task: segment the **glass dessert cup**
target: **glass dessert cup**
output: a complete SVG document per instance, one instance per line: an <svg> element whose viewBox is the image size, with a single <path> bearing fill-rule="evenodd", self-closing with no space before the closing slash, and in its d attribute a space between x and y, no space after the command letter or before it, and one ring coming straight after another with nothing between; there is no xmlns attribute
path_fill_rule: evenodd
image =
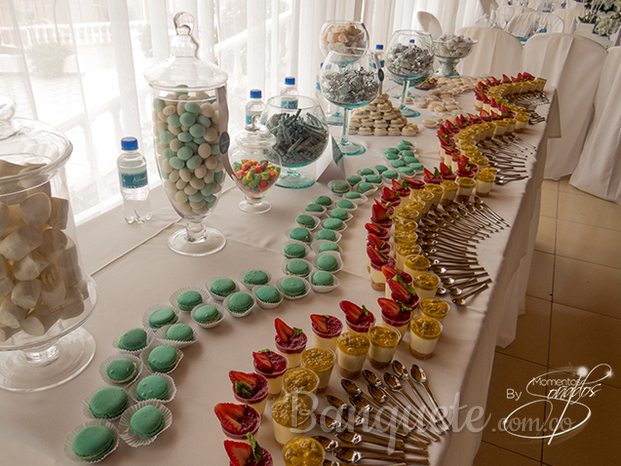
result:
<svg viewBox="0 0 621 466"><path fill-rule="evenodd" d="M368 356L369 362L375 369L382 370L388 367L392 360L401 341L403 334L397 329L391 326L385 325L374 326L369 329L369 334L370 346Z"/></svg>
<svg viewBox="0 0 621 466"><path fill-rule="evenodd" d="M352 48L360 48L367 49L369 40L368 33L363 23L357 21L333 20L324 23L321 29L319 45L324 58L333 50L340 52L346 51ZM337 105L335 113L326 115L327 123L332 126L342 126L345 118L341 112L341 107Z"/></svg>
<svg viewBox="0 0 621 466"><path fill-rule="evenodd" d="M336 356L334 351L328 348L322 347L311 347L306 349L305 349L302 355L302 368L312 370L319 378L319 383L317 387L317 392L321 393L327 389L332 371L336 361Z"/></svg>
<svg viewBox="0 0 621 466"><path fill-rule="evenodd" d="M236 138L238 148L230 153L229 159L233 174L233 179L236 185L246 197L238 204L238 208L244 212L256 214L268 212L271 208L271 204L264 199L267 190L276 185L281 171L280 157L271 150L277 139L264 126L259 125L257 117Z"/></svg>
<svg viewBox="0 0 621 466"><path fill-rule="evenodd" d="M434 318L420 316L412 319L410 327L410 353L415 357L419 359L427 359L431 357L438 340L443 329L443 325Z"/></svg>
<svg viewBox="0 0 621 466"><path fill-rule="evenodd" d="M420 113L407 107L406 103L410 87L422 84L432 73L434 54L434 47L432 38L430 34L422 31L406 30L399 30L393 33L388 45L386 59L386 68L390 78L398 84L403 85L400 109L404 117L418 117Z"/></svg>
<svg viewBox="0 0 621 466"><path fill-rule="evenodd" d="M341 376L350 379L355 379L360 375L370 347L370 341L366 333L344 332L339 337L337 343L337 362Z"/></svg>
<svg viewBox="0 0 621 466"><path fill-rule="evenodd" d="M277 443L282 447L290 441L302 435L310 423L311 409L312 403L310 397L302 394L292 393L278 399L272 405L271 410L274 436Z"/></svg>
<svg viewBox="0 0 621 466"><path fill-rule="evenodd" d="M64 169L72 151L72 145L64 135L54 128L38 122L13 118L16 108L12 101L0 97L0 162L3 167L3 174L0 178L0 211L4 217L2 229L2 260L4 267L1 283L4 297L1 301L0 336L0 389L23 392L38 391L57 386L73 378L83 371L93 358L96 346L93 337L81 327L93 312L97 299L97 289L92 278L83 272L76 238L74 220L69 201L69 192ZM12 261L9 267L4 260Z"/></svg>
<svg viewBox="0 0 621 466"><path fill-rule="evenodd" d="M297 189L311 186L315 181L315 177L310 174L300 172L296 169L310 165L321 157L328 143L329 134L325 116L321 107L315 99L303 96L298 96L298 107L291 109L281 107L281 97L277 96L269 99L260 120L276 138L276 143L273 150L280 158L282 165L286 170L282 171L276 185L280 187Z"/></svg>
<svg viewBox="0 0 621 466"><path fill-rule="evenodd" d="M434 40L435 54L440 64L439 68L435 71L434 75L435 77L458 78L460 75L456 69L461 59L463 59L470 55L474 46L479 42L477 40L473 40L469 43L460 43L452 49L448 41L444 41Z"/></svg>
<svg viewBox="0 0 621 466"><path fill-rule="evenodd" d="M307 437L299 437L289 441L283 448L283 458L285 462L285 466L321 466L324 464L325 452L322 446L316 439Z"/></svg>
<svg viewBox="0 0 621 466"><path fill-rule="evenodd" d="M205 225L205 220L216 206L225 177L222 156L227 157L230 138L227 132L228 116L225 85L228 78L227 72L215 65L197 59L197 45L191 34L194 18L185 12L176 14L174 21L177 34L171 41L172 57L146 70L145 76L151 88L153 100L153 128L159 173L163 180L167 195L175 210L185 221L186 227L174 233L168 240L168 246L177 253L190 256L205 256L221 250L226 245L226 239L222 233Z"/></svg>
<svg viewBox="0 0 621 466"><path fill-rule="evenodd" d="M358 155L365 152L364 146L349 141L349 128L352 109L364 106L371 102L378 95L380 83L375 55L362 48L350 48L341 52L334 50L329 53L323 64L319 77L319 81L323 95L330 102L344 108L343 130L341 139L338 144L341 151L344 155Z"/></svg>

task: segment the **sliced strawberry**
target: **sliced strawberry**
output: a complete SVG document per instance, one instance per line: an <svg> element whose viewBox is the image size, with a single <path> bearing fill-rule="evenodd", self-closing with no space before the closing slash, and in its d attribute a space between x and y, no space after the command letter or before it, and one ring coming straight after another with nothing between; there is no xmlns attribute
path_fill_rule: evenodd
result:
<svg viewBox="0 0 621 466"><path fill-rule="evenodd" d="M361 307L350 301L344 300L339 303L340 308L345 314L348 320L355 323L359 321L364 315L368 314L368 310L363 307Z"/></svg>
<svg viewBox="0 0 621 466"><path fill-rule="evenodd" d="M232 433L241 433L243 427L241 421L243 420L245 413L245 408L244 406L231 403L218 403L214 408L215 413L222 425L224 429Z"/></svg>
<svg viewBox="0 0 621 466"><path fill-rule="evenodd" d="M257 387L259 382L259 378L255 374L251 373L247 373L236 371L229 371L229 377L234 386L234 389L237 394L245 398L249 398L253 396L256 392Z"/></svg>
<svg viewBox="0 0 621 466"><path fill-rule="evenodd" d="M387 210L377 203L376 203L372 205L372 212L371 219L373 222L381 224L383 222L389 221L390 219Z"/></svg>
<svg viewBox="0 0 621 466"><path fill-rule="evenodd" d="M400 196L399 193L393 190L388 187L383 187L382 190L382 200L385 201L395 203L395 202L400 200Z"/></svg>
<svg viewBox="0 0 621 466"><path fill-rule="evenodd" d="M394 300L385 298L378 298L378 303L383 313L389 316L394 318L398 318L402 311L402 306Z"/></svg>
<svg viewBox="0 0 621 466"><path fill-rule="evenodd" d="M369 247L367 247L367 254L369 258L372 263L379 266L384 265L387 263L387 256L379 251L373 248Z"/></svg>
<svg viewBox="0 0 621 466"><path fill-rule="evenodd" d="M253 357L256 369L262 372L270 373L273 369L273 365L267 354L264 352L253 352Z"/></svg>
<svg viewBox="0 0 621 466"><path fill-rule="evenodd" d="M369 233L372 233L381 236L383 232L383 228L373 223L367 223L366 222L365 227Z"/></svg>
<svg viewBox="0 0 621 466"><path fill-rule="evenodd" d="M277 334L284 343L289 342L290 338L295 335L294 329L288 326L285 322L278 318L275 318L275 326Z"/></svg>
<svg viewBox="0 0 621 466"><path fill-rule="evenodd" d="M394 300L403 303L409 303L416 295L416 294L412 287L404 283L399 277L394 278L394 279L387 281L391 291L391 295Z"/></svg>
<svg viewBox="0 0 621 466"><path fill-rule="evenodd" d="M253 454L253 448L249 444L241 442L237 442L226 440L224 442L224 446L232 466L245 466Z"/></svg>
<svg viewBox="0 0 621 466"><path fill-rule="evenodd" d="M381 250L384 246L387 243L375 234L371 233L370 232L367 236L367 245L376 249Z"/></svg>
<svg viewBox="0 0 621 466"><path fill-rule="evenodd" d="M397 276L399 272L394 268L388 265L384 265L381 269L382 272L386 278L388 280L392 279L396 274Z"/></svg>
<svg viewBox="0 0 621 466"><path fill-rule="evenodd" d="M433 173L426 168L424 168L424 174L425 178L433 178Z"/></svg>
<svg viewBox="0 0 621 466"><path fill-rule="evenodd" d="M313 326L321 333L328 333L328 325L327 325L329 316L324 315L313 314L310 316Z"/></svg>
<svg viewBox="0 0 621 466"><path fill-rule="evenodd" d="M403 184L398 181L394 179L392 181L392 189L395 191L399 192L403 190L404 188Z"/></svg>
<svg viewBox="0 0 621 466"><path fill-rule="evenodd" d="M442 162L440 164L440 168L441 176L444 177L449 176L449 177L453 175L451 167L450 167Z"/></svg>

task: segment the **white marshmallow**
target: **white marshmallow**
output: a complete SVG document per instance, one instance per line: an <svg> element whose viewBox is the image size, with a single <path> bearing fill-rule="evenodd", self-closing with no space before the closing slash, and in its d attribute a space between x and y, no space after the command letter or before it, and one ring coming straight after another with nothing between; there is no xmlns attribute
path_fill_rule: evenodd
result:
<svg viewBox="0 0 621 466"><path fill-rule="evenodd" d="M8 207L1 204L0 205L0 236L3 235L6 228L9 224L9 214L10 212Z"/></svg>
<svg viewBox="0 0 621 466"><path fill-rule="evenodd" d="M62 230L66 229L67 225L69 210L69 203L67 199L61 198L51 197L52 211L48 223L52 227Z"/></svg>
<svg viewBox="0 0 621 466"><path fill-rule="evenodd" d="M31 309L36 305L40 295L41 295L42 283L38 280L31 280L29 281L18 281L13 289L11 293L11 299L14 304L24 309Z"/></svg>
<svg viewBox="0 0 621 466"><path fill-rule="evenodd" d="M24 281L29 280L35 280L43 270L49 263L42 254L36 251L33 251L20 260L15 262L13 266L13 274L16 279Z"/></svg>
<svg viewBox="0 0 621 466"><path fill-rule="evenodd" d="M61 308L49 309L47 306L41 305L30 314L21 324L22 329L27 333L34 336L42 336L54 325L61 316Z"/></svg>
<svg viewBox="0 0 621 466"><path fill-rule="evenodd" d="M85 309L82 294L75 289L77 288L73 288L67 292L67 295L64 301L60 306L61 310L61 319L68 319L76 317L80 315Z"/></svg>
<svg viewBox="0 0 621 466"><path fill-rule="evenodd" d="M36 227L29 225L23 225L0 242L0 253L7 259L15 261L19 261L29 253L41 245L43 240L42 235Z"/></svg>
<svg viewBox="0 0 621 466"><path fill-rule="evenodd" d="M12 290L14 286L14 283L12 279L12 278L8 277L8 276L1 279L0 280L0 299L1 299L7 296Z"/></svg>
<svg viewBox="0 0 621 466"><path fill-rule="evenodd" d="M25 319L28 312L28 310L22 308L16 305L10 298L4 299L0 305L0 325L11 328L15 329L19 328Z"/></svg>
<svg viewBox="0 0 621 466"><path fill-rule="evenodd" d="M18 329L12 329L9 327L4 327L0 326L0 342L4 342L8 340L12 335L19 331Z"/></svg>
<svg viewBox="0 0 621 466"><path fill-rule="evenodd" d="M79 264L79 258L77 248L74 242L69 237L66 249L58 258L59 272L67 288L74 286L82 280L82 273Z"/></svg>
<svg viewBox="0 0 621 466"><path fill-rule="evenodd" d="M66 248L68 241L67 236L61 231L54 228L46 229L42 234L42 243L38 250L50 263L55 261Z"/></svg>

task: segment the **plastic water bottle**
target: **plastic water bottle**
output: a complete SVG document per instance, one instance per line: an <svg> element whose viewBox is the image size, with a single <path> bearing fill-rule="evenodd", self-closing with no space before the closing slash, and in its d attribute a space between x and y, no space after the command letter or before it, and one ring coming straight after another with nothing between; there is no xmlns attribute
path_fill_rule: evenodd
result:
<svg viewBox="0 0 621 466"><path fill-rule="evenodd" d="M260 116L264 109L264 104L262 100L262 91L258 89L251 89L250 92L250 99L247 103L245 109L246 121L246 125L251 125L253 117L256 115Z"/></svg>
<svg viewBox="0 0 621 466"><path fill-rule="evenodd" d="M285 78L284 82L285 84L280 94L281 96L281 107L289 109L298 109L298 90L297 90L295 77L290 76Z"/></svg>
<svg viewBox="0 0 621 466"><path fill-rule="evenodd" d="M151 208L149 198L149 190L146 159L138 150L138 143L136 137L125 137L121 139L121 147L122 151L117 160L117 167L119 175L120 188L123 199L123 211L125 219L129 224L135 223L143 223L151 218Z"/></svg>
<svg viewBox="0 0 621 466"><path fill-rule="evenodd" d="M385 64L385 59L384 48L383 44L376 44L376 49L375 54L379 62L381 68L384 68Z"/></svg>

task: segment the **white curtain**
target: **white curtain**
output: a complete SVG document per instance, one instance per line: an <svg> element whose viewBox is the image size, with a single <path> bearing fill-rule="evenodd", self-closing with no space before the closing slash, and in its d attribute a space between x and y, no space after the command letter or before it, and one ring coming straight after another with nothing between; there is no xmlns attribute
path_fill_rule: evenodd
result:
<svg viewBox="0 0 621 466"><path fill-rule="evenodd" d="M177 11L189 11L196 19L194 34L201 46L198 54L205 60L218 62L229 74L228 89L231 134L242 128L245 101L251 88L261 88L264 99L277 94L285 76L296 76L300 94L314 95L316 76L323 58L319 49L319 31L326 20L343 19L364 21L370 34L370 48L387 43L393 31L400 29L417 29L416 12L423 10L436 15L447 33L473 23L483 12L478 0L118 0L1 0L0 5L0 94L13 99L18 105L17 117L36 119L60 128L74 144L74 151L67 168L73 208L78 223L98 214L120 203L116 166L120 138L129 135L137 137L149 164L149 177L152 184L159 183L151 137L149 89L142 75L147 68L169 56L169 39L174 33L172 18Z"/></svg>

